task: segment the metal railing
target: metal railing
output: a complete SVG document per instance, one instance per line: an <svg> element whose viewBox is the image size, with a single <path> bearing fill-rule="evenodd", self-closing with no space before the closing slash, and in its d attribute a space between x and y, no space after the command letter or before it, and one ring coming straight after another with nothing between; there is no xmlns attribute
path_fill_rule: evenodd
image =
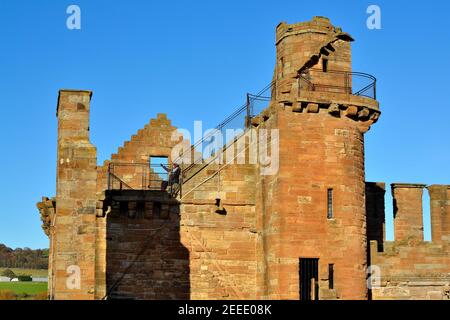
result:
<svg viewBox="0 0 450 320"><path fill-rule="evenodd" d="M247 94L245 103L227 117L212 130L189 148L189 154L187 158L191 160L187 166L183 168L180 178L180 186L205 168L205 158L213 157L222 151L230 141L239 138L240 134L228 138L226 130L231 129L244 134L251 125L251 119L261 113L269 104L273 95L276 95L276 84L274 80L256 94ZM302 91L311 91L341 93L376 99L376 78L369 74L358 72L351 72L331 70L325 72L320 69L311 68L299 74L298 81L299 97ZM168 181L168 173L158 171L155 165L147 163L110 163L108 170L108 190L134 189L139 190L162 190L162 181ZM203 143L209 144L218 131L223 138L220 147L204 157ZM184 150L172 162L181 163L184 158Z"/></svg>
<svg viewBox="0 0 450 320"><path fill-rule="evenodd" d="M108 190L133 190L133 188L126 183L113 173L108 171Z"/></svg>
<svg viewBox="0 0 450 320"><path fill-rule="evenodd" d="M189 157L192 161L181 171L185 182L197 172L192 172L193 168L202 169L196 164L204 162L202 147L204 143L209 144L218 131L223 137L227 137L227 130L230 129L236 130L241 129L243 134L251 124L251 119L262 111L263 108L267 107L271 99L271 96L275 88L275 82L271 82L256 94L247 94L245 103L236 110L215 127L215 132L211 131L201 139L191 146L189 150ZM233 137L229 139L223 139L221 148L225 147L231 139L235 139L238 137ZM184 157L183 151L173 162L179 163ZM200 153L202 159L197 159L194 162L195 153ZM214 153L206 155L207 157L214 156ZM220 152L220 148L219 150L214 150L214 152Z"/></svg>
<svg viewBox="0 0 450 320"><path fill-rule="evenodd" d="M108 190L163 190L163 182L167 182L168 180L169 173L161 170L160 165L151 165L148 163L110 163L108 167ZM172 165L168 165L169 171Z"/></svg>
<svg viewBox="0 0 450 320"><path fill-rule="evenodd" d="M217 131L221 133L222 137L227 137L227 129L241 129L242 135L250 125L252 117L256 116L260 112L262 107L267 107L271 97L263 95L273 92L274 87L274 83L272 82L255 95L253 94L247 94L246 103L240 107L216 126L216 132L211 131L189 148L189 156L192 161L196 152L201 154L201 161L193 161L181 170L180 181L180 186L191 177L204 168L196 166L197 162L203 163L203 149L199 147L202 146L204 142L209 143L210 139L213 139ZM162 181L168 181L168 173L164 173L163 176L155 170L158 165L151 165L148 163L110 163L108 167L108 190L124 190L128 189L135 190L162 190ZM180 163L184 155L183 152L172 162ZM224 138L222 148L226 146L229 141ZM198 167L197 171L193 172L194 167ZM214 150L215 154L221 150ZM238 137L232 137L233 140ZM214 154L210 154L209 156L214 156Z"/></svg>
<svg viewBox="0 0 450 320"><path fill-rule="evenodd" d="M298 82L299 97L302 91L312 91L338 93L342 93L351 95L367 97L372 99L376 99L376 78L370 74L358 72L352 72L329 70L325 72L320 69L308 69L300 74L299 73Z"/></svg>
<svg viewBox="0 0 450 320"><path fill-rule="evenodd" d="M271 96L255 95L251 94L247 94L248 117L250 123L246 126L250 126L251 120L251 119L259 114L266 108L267 108L272 98Z"/></svg>

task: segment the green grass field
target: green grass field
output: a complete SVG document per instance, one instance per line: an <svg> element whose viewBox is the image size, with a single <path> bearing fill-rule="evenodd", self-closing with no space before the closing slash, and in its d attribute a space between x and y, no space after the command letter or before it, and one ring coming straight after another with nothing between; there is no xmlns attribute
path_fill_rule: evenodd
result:
<svg viewBox="0 0 450 320"><path fill-rule="evenodd" d="M12 268L8 268L11 270L17 275L30 275L36 277L47 277L48 275L48 270L46 269L24 269ZM0 275L5 269L9 269L7 268L0 268Z"/></svg>
<svg viewBox="0 0 450 320"><path fill-rule="evenodd" d="M26 299L26 300L39 298L40 299L44 298L45 299L47 291L47 283L33 282L0 282L0 300L13 300L17 299L21 300ZM10 268L17 276L22 275L30 275L34 277L48 277L48 270L30 269L26 269ZM7 268L0 268L0 275L5 269Z"/></svg>
<svg viewBox="0 0 450 320"><path fill-rule="evenodd" d="M3 290L10 290L19 295L22 294L34 295L39 293L46 292L47 290L47 283L29 282L0 282L0 291Z"/></svg>

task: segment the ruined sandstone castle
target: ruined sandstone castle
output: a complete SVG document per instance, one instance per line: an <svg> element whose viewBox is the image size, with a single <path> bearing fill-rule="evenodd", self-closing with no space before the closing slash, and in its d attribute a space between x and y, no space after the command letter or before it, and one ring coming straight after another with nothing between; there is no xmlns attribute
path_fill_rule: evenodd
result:
<svg viewBox="0 0 450 320"><path fill-rule="evenodd" d="M50 239L49 294L51 299L402 299L450 299L450 186L407 183L393 183L395 241L385 241L384 216L385 183L365 181L364 154L364 135L379 118L380 110L376 97L376 82L373 76L351 71L351 36L331 24L327 18L314 17L311 21L293 24L280 23L276 29L276 62L273 80L268 90L256 95L247 95L247 103L217 128L225 128L230 119L239 120L245 132L196 164L183 164L179 193L174 197L160 188L163 177L150 162L153 157L161 158L172 164L174 147L185 140L174 141L172 133L177 130L162 113L141 129L102 165L97 164L96 147L89 141L89 119L91 92L80 90L60 90L57 104L58 134L56 196L38 203L44 230ZM267 137L277 142L279 164L275 174L262 175L262 163L239 164L211 161L230 150L237 151L239 143L247 147L239 149L247 158L252 138L247 132L258 132L264 129L277 129L278 135ZM432 242L423 240L422 197L424 187L429 191L431 202ZM199 157L194 145L190 157ZM370 287L374 274L379 283Z"/></svg>

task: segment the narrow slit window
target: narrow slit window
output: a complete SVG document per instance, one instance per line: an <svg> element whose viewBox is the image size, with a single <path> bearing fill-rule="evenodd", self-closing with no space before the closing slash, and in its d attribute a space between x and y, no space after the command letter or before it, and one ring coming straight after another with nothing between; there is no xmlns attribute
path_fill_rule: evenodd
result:
<svg viewBox="0 0 450 320"><path fill-rule="evenodd" d="M334 289L334 264L330 264L328 265L329 281L329 289Z"/></svg>
<svg viewBox="0 0 450 320"><path fill-rule="evenodd" d="M323 72L327 72L328 70L328 59L322 59L322 64Z"/></svg>
<svg viewBox="0 0 450 320"><path fill-rule="evenodd" d="M327 190L327 217L328 219L332 219L333 217L333 188L332 190L331 188Z"/></svg>

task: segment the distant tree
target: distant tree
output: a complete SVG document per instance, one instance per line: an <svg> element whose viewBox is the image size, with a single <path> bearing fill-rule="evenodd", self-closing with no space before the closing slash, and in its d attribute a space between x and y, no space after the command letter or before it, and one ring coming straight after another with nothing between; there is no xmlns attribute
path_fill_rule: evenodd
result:
<svg viewBox="0 0 450 320"><path fill-rule="evenodd" d="M29 248L23 248L12 249L8 247L3 244L0 244L0 267L7 268L18 268L41 269L48 269L48 249L41 249L33 250Z"/></svg>
<svg viewBox="0 0 450 320"><path fill-rule="evenodd" d="M7 277L12 278L10 279L15 278L17 277L15 273L10 269L7 269L3 270L3 271L1 275Z"/></svg>

